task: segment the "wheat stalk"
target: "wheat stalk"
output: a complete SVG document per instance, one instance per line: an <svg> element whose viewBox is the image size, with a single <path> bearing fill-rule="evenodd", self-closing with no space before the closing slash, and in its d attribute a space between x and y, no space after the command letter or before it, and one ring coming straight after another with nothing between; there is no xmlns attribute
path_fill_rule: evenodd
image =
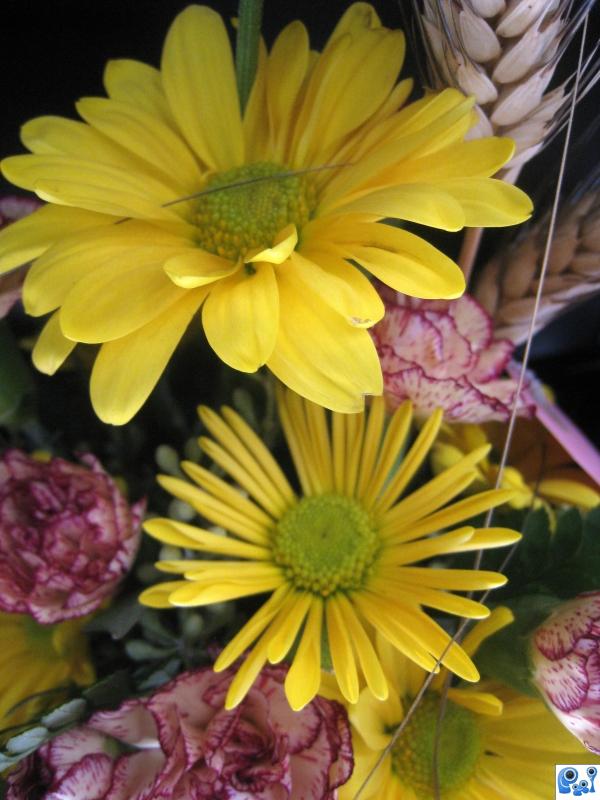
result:
<svg viewBox="0 0 600 800"><path fill-rule="evenodd" d="M578 193L562 208L553 242L536 325L537 331L572 305L600 292L600 186L595 186L587 191ZM549 218L547 214L540 221L523 232L514 243L497 254L481 269L473 294L494 318L496 336L508 338L518 344L526 338L536 293L544 244L546 238Z"/></svg>
<svg viewBox="0 0 600 800"><path fill-rule="evenodd" d="M565 123L571 96L570 79L548 91L557 66L570 40L596 0L412 0L419 13L419 26L428 56L429 79L435 89L452 85L476 97L479 122L470 133L471 137L498 135L511 137L516 143L515 155L501 176L514 183L520 170ZM578 101L590 90L600 75L596 47L585 61L578 94Z"/></svg>

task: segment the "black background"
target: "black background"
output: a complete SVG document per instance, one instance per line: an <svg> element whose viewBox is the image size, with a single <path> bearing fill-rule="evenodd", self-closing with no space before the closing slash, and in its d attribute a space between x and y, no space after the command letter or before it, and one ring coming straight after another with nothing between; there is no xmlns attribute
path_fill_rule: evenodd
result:
<svg viewBox="0 0 600 800"><path fill-rule="evenodd" d="M73 103L82 96L102 94L102 71L105 62L111 58L130 57L158 65L163 39L170 22L188 3L175 0L54 0L4 0L0 17L0 155L24 152L18 137L19 126L29 118L45 114L56 114L75 117ZM600 445L600 318L598 302L594 300L582 305L550 326L536 337L532 364L538 374L554 388L561 404L596 442ZM299 17L308 25L313 45L319 48L348 3L338 0L286 3L265 0L264 34L268 44L284 25ZM569 162L567 189L572 188L598 166L599 141L597 131L589 135L597 110L600 86L581 106L576 117L576 139L587 133L587 144L578 150ZM531 193L539 206L548 198L557 174L562 141L561 136L527 167L519 184ZM374 4L384 23L391 27L405 27L404 21L411 18L410 4L405 0L375 0ZM577 62L576 43L562 60L561 73L565 77ZM502 245L504 233L487 234L483 255ZM234 0L212 3L226 17L235 16L237 4ZM598 9L597 5L591 17L590 44L598 41ZM415 74L414 52L403 71L403 75ZM457 247L458 237L447 244L451 249ZM12 188L3 183L1 191L12 192Z"/></svg>

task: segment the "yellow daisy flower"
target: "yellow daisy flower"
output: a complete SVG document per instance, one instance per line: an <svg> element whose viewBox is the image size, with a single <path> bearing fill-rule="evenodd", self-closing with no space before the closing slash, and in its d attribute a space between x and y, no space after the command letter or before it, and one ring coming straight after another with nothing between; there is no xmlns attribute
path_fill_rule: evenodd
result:
<svg viewBox="0 0 600 800"><path fill-rule="evenodd" d="M511 448L510 463L504 470L502 487L515 491L510 505L519 509L566 505L578 507L585 511L591 510L600 503L600 493L590 485L573 477L587 478L572 462L567 470L560 458L569 460L560 447L544 429L534 420L518 420ZM432 468L437 472L448 468L474 449L490 442L499 448L503 446L507 426L497 423L490 423L485 425L461 424L443 425L437 440L432 449ZM480 489L495 485L498 473L498 465L493 458L486 457L477 465L478 479L470 489Z"/></svg>
<svg viewBox="0 0 600 800"><path fill-rule="evenodd" d="M556 763L600 763L600 757L591 754L556 719L541 700L521 695L499 684L486 681L476 687L456 687L449 690L438 753L439 797L443 800L545 800L554 793ZM348 709L353 731L355 770L349 782L339 789L340 800L353 800L397 728L427 675L378 637L377 647L390 687L389 699L383 704L363 690L357 704ZM435 735L439 714L440 692L447 672L443 669L436 677L407 725L360 795L360 800L434 800L433 768ZM511 611L499 607L464 638L463 649L473 656L481 641L512 620Z"/></svg>
<svg viewBox="0 0 600 800"><path fill-rule="evenodd" d="M0 730L25 722L34 715L44 702L45 698L38 698L23 704L13 711L13 707L35 694L59 687L65 687L74 682L80 685L87 685L93 682L95 675L89 657L87 641L81 629L87 620L66 621L55 625L40 625L29 615L0 613L0 627L2 643L0 658Z"/></svg>
<svg viewBox="0 0 600 800"><path fill-rule="evenodd" d="M52 375L78 342L101 345L91 376L91 400L101 420L116 424L127 422L146 400L199 307L209 346L232 368L252 373L264 364L297 393L337 411L356 412L363 408L363 395L382 393L382 371L367 329L384 315L383 303L357 264L398 291L424 298L455 298L465 289L462 273L450 259L414 234L380 221L385 218L411 221L451 231L467 226L504 226L524 221L532 211L529 199L515 187L490 178L513 154L513 142L496 138L463 141L474 120L473 101L450 89L401 108L412 88L409 81L396 84L404 53L404 34L382 27L375 11L367 3L356 3L343 15L321 54L311 52L306 28L298 21L283 29L269 53L262 49L257 75L245 113L241 113L228 34L219 14L205 6L190 6L176 18L166 38L160 71L134 60L109 61L104 78L108 98L85 98L76 105L84 123L56 117L35 118L22 128L22 141L33 154L4 159L2 173L16 185L34 191L50 204L7 229L0 238L0 271L37 258L27 277L23 295L26 312L35 316L52 313L34 348L33 361L40 370Z"/></svg>
<svg viewBox="0 0 600 800"><path fill-rule="evenodd" d="M439 533L509 499L511 492L489 491L460 502L446 505L476 477L474 466L486 454L487 447L478 449L432 481L401 498L424 460L440 426L442 412L433 414L402 458L413 419L410 403L403 404L385 426L384 400L375 399L368 414L346 415L334 412L329 423L324 409L288 391L278 394L279 414L302 490L298 496L267 449L247 424L229 407L221 415L201 407L200 417L214 438L200 438L202 450L238 484L243 494L205 468L183 461L182 468L198 487L176 477L160 476L161 486L194 507L205 519L228 530L225 537L170 519L152 519L145 524L146 531L166 544L226 556L227 560L181 560L158 562L158 569L183 574L185 579L156 585L142 593L141 602L159 608L203 605L269 592L270 596L220 654L214 668L219 671L228 667L255 643L228 691L227 708L238 705L266 661L276 663L285 658L298 638L298 647L284 686L292 708L300 709L318 693L320 684L322 639L343 695L352 703L359 697L361 674L376 698L387 697L387 684L370 638L374 629L425 669L432 670L450 641L448 634L421 609L425 606L465 617L484 618L490 612L481 604L451 592L498 587L506 580L496 572L444 569L413 565L432 557L510 544L518 539L519 533L504 528L476 529L470 525ZM478 681L478 672L459 645L451 645L442 662L465 680Z"/></svg>

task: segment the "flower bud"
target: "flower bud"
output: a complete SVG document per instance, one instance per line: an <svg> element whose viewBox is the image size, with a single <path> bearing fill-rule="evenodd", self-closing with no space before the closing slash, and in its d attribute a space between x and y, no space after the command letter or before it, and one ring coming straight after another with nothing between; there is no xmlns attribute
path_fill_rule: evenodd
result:
<svg viewBox="0 0 600 800"><path fill-rule="evenodd" d="M533 681L552 711L571 733L578 738L587 749L595 753L600 753L600 592L591 592L580 595L574 599L561 604L533 634L531 640L531 656L533 671Z"/></svg>

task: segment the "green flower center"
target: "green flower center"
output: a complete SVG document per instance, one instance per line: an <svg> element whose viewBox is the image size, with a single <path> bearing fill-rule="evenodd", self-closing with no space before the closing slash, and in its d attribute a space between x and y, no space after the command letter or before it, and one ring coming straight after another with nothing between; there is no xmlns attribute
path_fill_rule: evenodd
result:
<svg viewBox="0 0 600 800"><path fill-rule="evenodd" d="M369 514L354 499L334 494L327 494L303 498L297 505L287 511L276 526L273 538L274 559L283 569L287 579L297 587L325 597L339 590L349 591L362 587L370 574L380 548L380 539Z"/></svg>
<svg viewBox="0 0 600 800"><path fill-rule="evenodd" d="M215 174L208 180L204 190L212 190L198 199L196 220L199 230L198 244L205 250L235 261L252 249L271 247L276 236L284 227L292 223L299 229L306 224L315 205L314 184L307 175L289 176L290 168L271 162L258 162Z"/></svg>
<svg viewBox="0 0 600 800"><path fill-rule="evenodd" d="M438 694L433 692L425 696L392 750L392 767L403 783L410 785L416 795L424 800L431 800L434 796L433 771L434 751L440 699ZM453 790L463 788L473 774L481 752L481 742L475 714L448 700L442 726L439 744L437 769L440 789L442 797Z"/></svg>

